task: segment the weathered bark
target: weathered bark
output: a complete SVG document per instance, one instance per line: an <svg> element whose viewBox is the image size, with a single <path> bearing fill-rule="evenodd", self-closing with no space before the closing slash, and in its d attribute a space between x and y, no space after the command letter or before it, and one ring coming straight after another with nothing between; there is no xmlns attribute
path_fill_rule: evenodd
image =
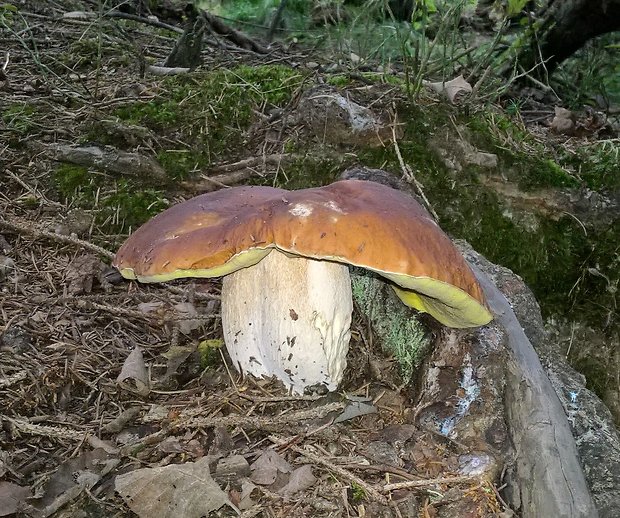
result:
<svg viewBox="0 0 620 518"><path fill-rule="evenodd" d="M620 29L620 0L551 0L548 5L539 15L538 27L532 30L530 39L517 56L519 65L525 70L529 70L544 59L544 67L540 67L537 75L542 76L541 72L551 73L558 65L581 48L591 39L597 36Z"/></svg>
<svg viewBox="0 0 620 518"><path fill-rule="evenodd" d="M126 176L132 176L140 178L148 178L152 181L163 183L167 180L166 172L156 160L151 157L137 153L132 153L119 150L111 146L98 147L93 145L77 146L57 145L49 148L55 160L72 163L86 167L91 167L115 174Z"/></svg>
<svg viewBox="0 0 620 518"><path fill-rule="evenodd" d="M595 518L598 514L591 497L578 456L575 442L564 410L546 374L536 353L506 298L483 271L484 260L475 253L463 250L485 292L489 306L507 334L511 357L507 365L507 380L506 401L508 425L516 453L514 471L511 475L513 492L513 504L519 503L523 517L539 517L548 516L572 518Z"/></svg>

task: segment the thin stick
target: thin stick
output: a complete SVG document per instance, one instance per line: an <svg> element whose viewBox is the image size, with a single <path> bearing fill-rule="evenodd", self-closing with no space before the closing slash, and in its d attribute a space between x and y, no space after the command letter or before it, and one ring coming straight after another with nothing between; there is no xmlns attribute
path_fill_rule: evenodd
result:
<svg viewBox="0 0 620 518"><path fill-rule="evenodd" d="M433 479L410 481L388 484L384 485L381 489L381 492L387 492L402 489L409 489L422 488L438 484L450 484L470 482L476 481L479 482L481 478L469 475L465 476L443 477Z"/></svg>
<svg viewBox="0 0 620 518"><path fill-rule="evenodd" d="M115 254L103 248L86 241L80 239L76 237L61 235L38 228L28 222L15 218L10 222L2 217L0 220L0 227L7 228L21 234L28 234L33 236L37 239L47 239L58 242L72 245L92 251L109 259L113 259Z"/></svg>
<svg viewBox="0 0 620 518"><path fill-rule="evenodd" d="M241 169L257 167L262 165L269 164L277 165L284 160L289 158L292 156L287 153L278 153L274 154L248 158L232 163L219 164L213 167L208 171L211 173L223 173L237 171Z"/></svg>
<svg viewBox="0 0 620 518"><path fill-rule="evenodd" d="M7 387L24 380L28 378L28 375L26 371L21 371L11 375L7 375L1 378L0 379L0 388Z"/></svg>
<svg viewBox="0 0 620 518"><path fill-rule="evenodd" d="M82 441L88 432L79 432L69 428L63 428L55 426L50 426L34 424L26 420L22 419L0 416L0 418L9 422L20 432L33 435L43 436L52 439L63 440Z"/></svg>
<svg viewBox="0 0 620 518"><path fill-rule="evenodd" d="M173 424L173 428L205 428L203 427L238 426L252 428L256 430L265 429L269 427L280 426L284 424L292 424L323 417L331 412L343 410L345 403L339 402L335 402L318 407L271 417L258 417L238 415L206 417L200 417L192 418L187 420L183 418L183 413L179 416L178 423Z"/></svg>
<svg viewBox="0 0 620 518"><path fill-rule="evenodd" d="M422 184L416 179L410 166L405 163L402 157L398 144L396 136L396 122L392 126L392 132L394 148L404 176L409 182L413 182L417 192L423 200L427 209L432 215L436 221L439 221L439 217L433 208L425 194Z"/></svg>

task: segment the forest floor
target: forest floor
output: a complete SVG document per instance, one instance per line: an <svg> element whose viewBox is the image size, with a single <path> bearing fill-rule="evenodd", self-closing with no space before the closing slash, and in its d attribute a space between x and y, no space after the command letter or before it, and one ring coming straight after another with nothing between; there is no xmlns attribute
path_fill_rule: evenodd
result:
<svg viewBox="0 0 620 518"><path fill-rule="evenodd" d="M354 315L351 373L337 395L290 396L277 382L240 378L230 365L221 339L218 280L177 281L164 286L122 283L109 266L114 253L132 229L167 206L196 193L236 183L263 183L296 188L331 182L347 166L362 162L378 167L386 163L401 174L407 170L394 157L386 160L372 141L346 142L337 128L332 136L341 146L306 148L299 144L317 132L312 118L291 114L310 85L351 86L351 99L394 117L404 96L402 87L342 68L323 75L328 61L299 49L279 47L265 55L241 50L225 39L207 37L199 79L164 77L149 73L148 64L165 59L179 34L138 21L65 14L61 3L21 2L19 12L0 11L1 18L14 32L1 34L7 58L0 80L2 188L0 194L0 517L14 512L35 516L127 516L172 516L198 516L208 508L216 516L331 516L455 516L452 503L465 501L471 516L510 516L497 488L498 484L464 471L461 460L469 452L459 443L416 424L416 395L413 387L401 387L397 372L379 378L372 364L387 361L373 341L373 331L359 314ZM590 139L617 146L617 127L592 115L576 121ZM575 179L562 168L551 173L562 188ZM417 103L426 107L440 105L435 94L423 94ZM615 282L602 268L590 273L596 282ZM396 130L388 122L379 140L396 141ZM450 105L438 117L460 128ZM538 108L550 124L554 117L553 107ZM517 189L514 205L530 199ZM90 149L76 159L74 148ZM554 214L553 199L543 209ZM437 140L436 153L447 147Z"/></svg>

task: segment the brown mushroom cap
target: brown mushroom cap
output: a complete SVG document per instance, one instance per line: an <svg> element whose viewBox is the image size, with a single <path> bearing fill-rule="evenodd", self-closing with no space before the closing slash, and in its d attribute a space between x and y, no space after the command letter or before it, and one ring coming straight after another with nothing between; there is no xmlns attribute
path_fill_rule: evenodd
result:
<svg viewBox="0 0 620 518"><path fill-rule="evenodd" d="M346 179L324 187L292 191L266 187L239 187L205 194L169 208L138 229L118 251L114 264L124 277L145 282L157 282L186 277L218 277L257 263L274 248L297 256L346 263L374 271L394 282L396 293L407 305L429 313L446 325L454 327L470 327L488 323L492 317L485 307L483 294L472 272L457 249L419 203L404 193L373 182Z"/></svg>

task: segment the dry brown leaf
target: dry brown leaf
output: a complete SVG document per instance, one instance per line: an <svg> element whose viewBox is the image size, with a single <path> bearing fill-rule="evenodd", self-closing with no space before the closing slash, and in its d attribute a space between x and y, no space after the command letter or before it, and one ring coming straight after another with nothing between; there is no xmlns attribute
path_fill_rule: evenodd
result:
<svg viewBox="0 0 620 518"><path fill-rule="evenodd" d="M165 453L180 453L184 452L184 449L180 442L178 437L171 436L163 440L158 446L159 450Z"/></svg>
<svg viewBox="0 0 620 518"><path fill-rule="evenodd" d="M95 486L103 477L117 466L119 462L119 458L109 457L103 449L97 449L84 452L77 457L65 461L46 483L43 496L32 504L39 510L38 516L43 517L51 516L64 506L79 497L85 489L88 490Z"/></svg>
<svg viewBox="0 0 620 518"><path fill-rule="evenodd" d="M171 378L178 375L178 369L196 350L196 346L172 346L165 352L161 355L167 360L166 371L159 383L166 383Z"/></svg>
<svg viewBox="0 0 620 518"><path fill-rule="evenodd" d="M192 331L199 328L203 322L198 317L198 313L194 305L188 302L183 303L179 303L174 306L174 309L177 315L178 320L177 321L180 332L184 334L188 334Z"/></svg>
<svg viewBox="0 0 620 518"><path fill-rule="evenodd" d="M307 464L298 468L291 473L288 483L277 492L286 497L292 496L294 494L305 490L311 487L317 480L313 474L311 465Z"/></svg>
<svg viewBox="0 0 620 518"><path fill-rule="evenodd" d="M30 488L7 482L0 481L0 516L8 516L17 512L25 503L27 498L31 496Z"/></svg>
<svg viewBox="0 0 620 518"><path fill-rule="evenodd" d="M447 82L425 82L425 85L429 87L438 93L443 94L447 97L452 104L457 104L460 102L472 92L472 86L464 79L462 75L461 75Z"/></svg>
<svg viewBox="0 0 620 518"><path fill-rule="evenodd" d="M145 365L143 356L139 347L135 347L125 361L118 377L116 381L123 389L137 394L143 396L149 395L150 390L148 372Z"/></svg>
<svg viewBox="0 0 620 518"><path fill-rule="evenodd" d="M575 116L570 110L560 107L555 106L555 116L551 123L551 131L558 134L572 135L575 130Z"/></svg>
<svg viewBox="0 0 620 518"><path fill-rule="evenodd" d="M213 480L210 474L209 467L210 457L204 457L198 461L162 467L139 469L116 477L115 488L131 509L135 513L140 517L149 518L155 517L164 518L199 518L226 505L239 512L237 508L231 503L227 495Z"/></svg>
<svg viewBox="0 0 620 518"><path fill-rule="evenodd" d="M258 487L248 479L246 479L241 482L241 491L239 497L239 503L238 507L242 510L248 509L254 506L255 502L252 498L252 492Z"/></svg>
<svg viewBox="0 0 620 518"><path fill-rule="evenodd" d="M91 293L93 287L93 283L98 277L104 265L98 257L91 255L82 255L76 257L67 267L65 275L65 284L67 293L72 296Z"/></svg>
<svg viewBox="0 0 620 518"><path fill-rule="evenodd" d="M254 483L262 485L270 485L275 482L278 472L283 473L292 473L292 466L273 449L266 449L251 466L252 474L250 478Z"/></svg>

